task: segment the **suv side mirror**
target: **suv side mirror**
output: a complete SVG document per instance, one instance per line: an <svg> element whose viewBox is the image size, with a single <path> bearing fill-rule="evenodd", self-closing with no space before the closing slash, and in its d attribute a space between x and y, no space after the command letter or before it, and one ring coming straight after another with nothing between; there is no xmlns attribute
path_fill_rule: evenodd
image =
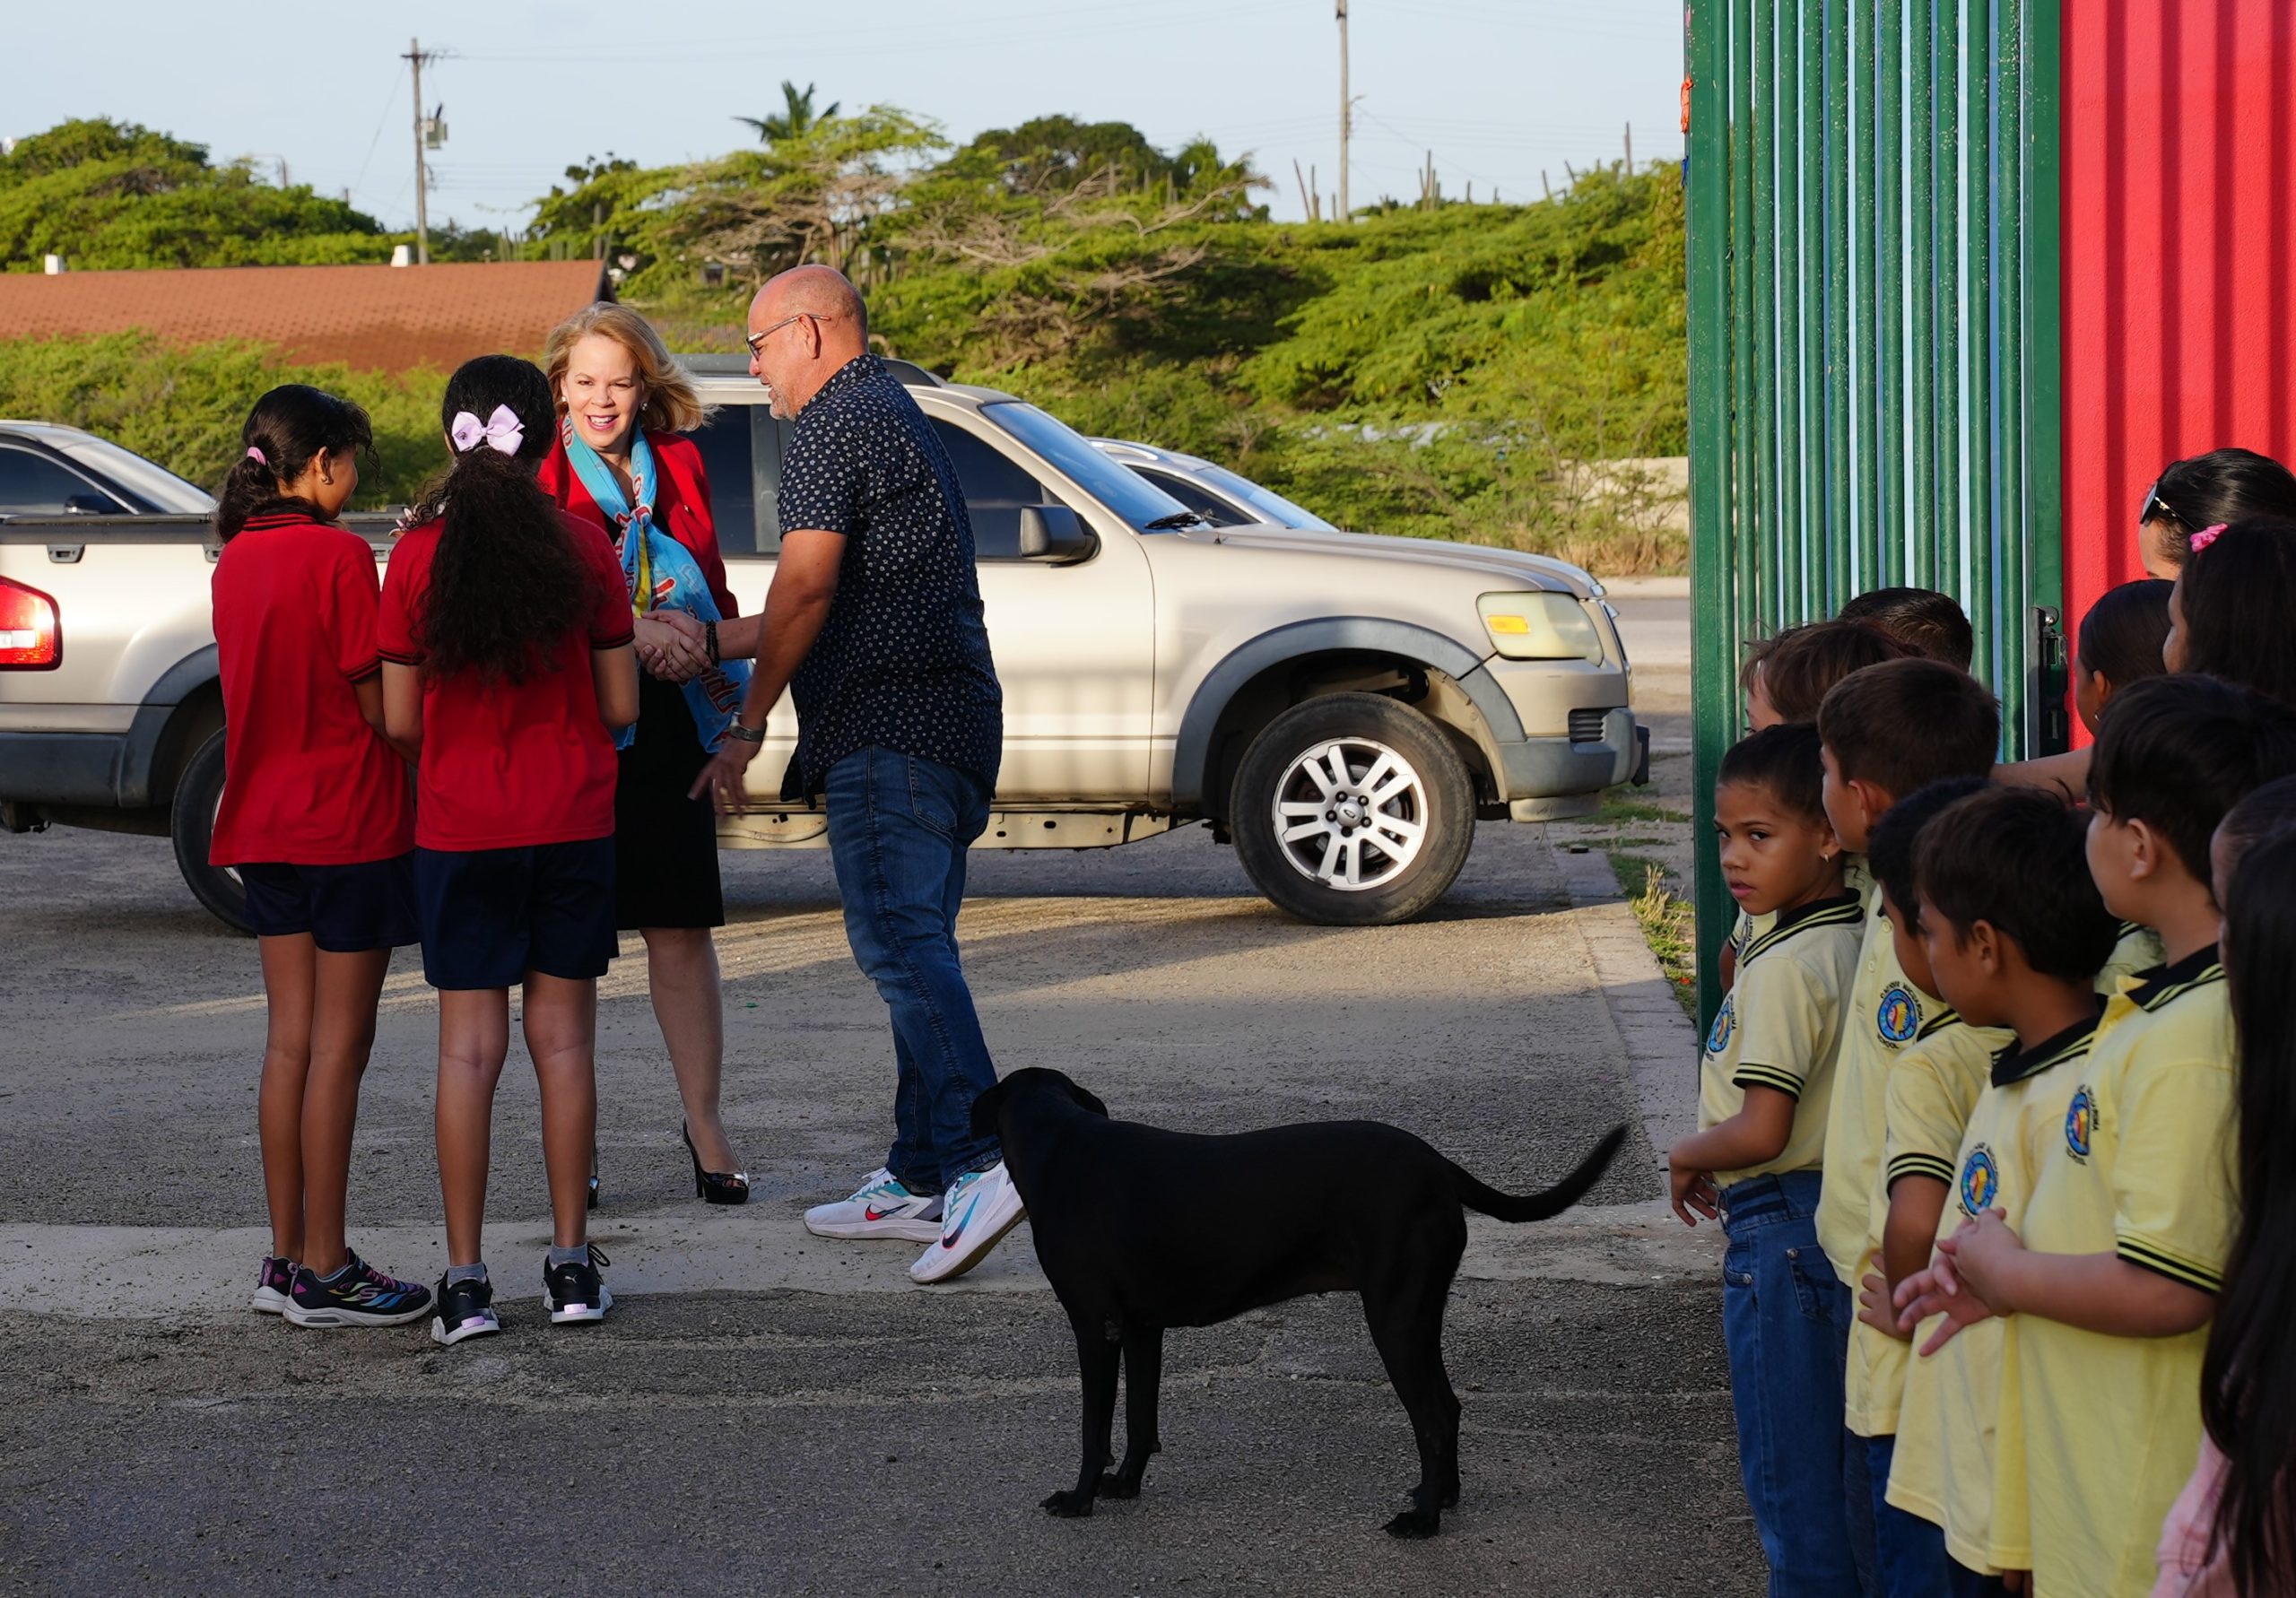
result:
<svg viewBox="0 0 2296 1598"><path fill-rule="evenodd" d="M1057 565L1075 564L1097 553L1099 537L1084 525L1074 508L1060 505L1024 506L1019 510L1017 553L1021 559Z"/></svg>

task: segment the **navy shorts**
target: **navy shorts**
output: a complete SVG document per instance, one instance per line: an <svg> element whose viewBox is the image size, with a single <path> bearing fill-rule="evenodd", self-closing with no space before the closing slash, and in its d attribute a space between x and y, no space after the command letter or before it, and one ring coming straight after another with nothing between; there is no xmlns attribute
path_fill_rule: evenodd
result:
<svg viewBox="0 0 2296 1598"><path fill-rule="evenodd" d="M530 971L572 981L604 976L616 952L614 839L610 837L591 840L472 851L415 850L413 872L426 979L435 988L455 990L517 986Z"/></svg>
<svg viewBox="0 0 2296 1598"><path fill-rule="evenodd" d="M309 934L319 950L334 953L354 953L393 948L418 941L412 854L370 862L334 866L271 863L245 864L233 867L245 888L247 917L252 930L258 937Z"/></svg>

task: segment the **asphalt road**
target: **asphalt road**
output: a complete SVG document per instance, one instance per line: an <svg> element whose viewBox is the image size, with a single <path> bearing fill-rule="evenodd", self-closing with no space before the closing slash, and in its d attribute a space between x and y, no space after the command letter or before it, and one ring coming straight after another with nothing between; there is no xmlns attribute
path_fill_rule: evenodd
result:
<svg viewBox="0 0 2296 1598"><path fill-rule="evenodd" d="M1618 948L1617 908L1572 902L1586 883L1539 829L1491 824L1438 914L1413 927L1343 932L1292 925L1252 896L1231 855L1199 829L1109 854L978 855L962 934L999 1065L1057 1064L1131 1118L1207 1132L1318 1117L1374 1116L1407 1125L1502 1189L1544 1185L1621 1120L1639 1132L1589 1205L1544 1227L1477 1222L1449 1315L1447 1359L1464 1402L1465 1502L1431 1544L1395 1544L1378 1530L1416 1473L1409 1432L1349 1297L1300 1300L1168 1340L1161 1455L1139 1500L1058 1523L1035 1507L1074 1469L1074 1345L1021 1229L971 1278L934 1291L907 1282L911 1245L830 1245L803 1233L799 1214L882 1159L892 1072L883 1009L845 951L823 855L727 855L728 1117L756 1187L746 1209L707 1211L691 1197L668 1073L633 959L604 984L600 1072L605 1205L596 1220L620 1302L602 1327L551 1328L536 1299L545 1222L532 1082L515 1056L499 1102L488 1255L503 1299L504 1335L439 1351L422 1328L308 1333L240 1308L265 1239L252 1107L264 1020L255 952L191 903L161 841L63 831L0 840L9 939L0 989L0 1589L43 1592L500 1590L823 1593L1750 1593L1761 1570L1736 1481L1710 1236L1686 1234L1659 1210L1647 1107L1691 1081L1688 1027L1621 1009L1620 993L1647 986ZM409 950L388 986L352 1172L353 1242L387 1268L430 1280L443 1264L428 1108L435 1016Z"/></svg>

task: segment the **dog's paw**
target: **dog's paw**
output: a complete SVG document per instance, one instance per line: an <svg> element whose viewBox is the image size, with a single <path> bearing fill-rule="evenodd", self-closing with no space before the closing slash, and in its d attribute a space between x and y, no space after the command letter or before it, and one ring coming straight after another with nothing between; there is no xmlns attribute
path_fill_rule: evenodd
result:
<svg viewBox="0 0 2296 1598"><path fill-rule="evenodd" d="M1439 1529L1439 1518L1437 1513L1414 1508L1400 1513L1385 1524L1384 1530L1391 1536L1400 1539L1420 1540L1435 1536Z"/></svg>
<svg viewBox="0 0 2296 1598"><path fill-rule="evenodd" d="M1050 1515L1062 1518L1078 1518L1090 1516L1093 1511L1094 1494L1088 1492L1064 1490L1055 1492L1043 1500L1040 1507Z"/></svg>
<svg viewBox="0 0 2296 1598"><path fill-rule="evenodd" d="M1113 1472L1107 1472L1100 1477L1096 1496L1117 1499L1135 1499L1139 1496L1141 1482L1138 1477L1128 1479Z"/></svg>
<svg viewBox="0 0 2296 1598"><path fill-rule="evenodd" d="M1456 1483L1446 1489L1441 1501L1444 1509L1452 1509L1457 1507L1460 1501L1460 1489Z"/></svg>

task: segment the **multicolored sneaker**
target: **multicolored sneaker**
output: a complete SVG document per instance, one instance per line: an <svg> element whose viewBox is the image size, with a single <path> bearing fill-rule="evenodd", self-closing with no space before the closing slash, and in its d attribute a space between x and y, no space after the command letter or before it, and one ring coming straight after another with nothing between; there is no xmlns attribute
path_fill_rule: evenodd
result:
<svg viewBox="0 0 2296 1598"><path fill-rule="evenodd" d="M1004 1236L1025 1218L1025 1208L1003 1161L984 1171L966 1174L956 1180L944 1196L944 1215L939 1238L911 1267L909 1272L914 1282L927 1283L955 1279L977 1265Z"/></svg>
<svg viewBox="0 0 2296 1598"><path fill-rule="evenodd" d="M250 1308L259 1312L275 1315L283 1314L291 1301L290 1296L297 1267L292 1261L266 1255L263 1260L257 1286L250 1300Z"/></svg>
<svg viewBox="0 0 2296 1598"><path fill-rule="evenodd" d="M436 1291L436 1314L430 1333L433 1342L442 1346L450 1346L470 1337L500 1333L501 1325L491 1306L491 1283L483 1278L450 1281L443 1275Z"/></svg>
<svg viewBox="0 0 2296 1598"><path fill-rule="evenodd" d="M416 1320L430 1311L433 1300L430 1289L394 1278L367 1264L353 1252L340 1271L322 1280L307 1266L298 1266L283 1316L292 1324L305 1327L392 1326Z"/></svg>
<svg viewBox="0 0 2296 1598"><path fill-rule="evenodd" d="M613 1302L598 1270L612 1262L595 1244L588 1246L587 1258L561 1264L545 1264L544 1302L553 1324L600 1322Z"/></svg>
<svg viewBox="0 0 2296 1598"><path fill-rule="evenodd" d="M846 1200L809 1209L804 1217L806 1229L817 1236L834 1238L894 1238L922 1242L937 1241L942 1232L943 1197L913 1194L886 1168L881 1168L864 1178L860 1186Z"/></svg>

